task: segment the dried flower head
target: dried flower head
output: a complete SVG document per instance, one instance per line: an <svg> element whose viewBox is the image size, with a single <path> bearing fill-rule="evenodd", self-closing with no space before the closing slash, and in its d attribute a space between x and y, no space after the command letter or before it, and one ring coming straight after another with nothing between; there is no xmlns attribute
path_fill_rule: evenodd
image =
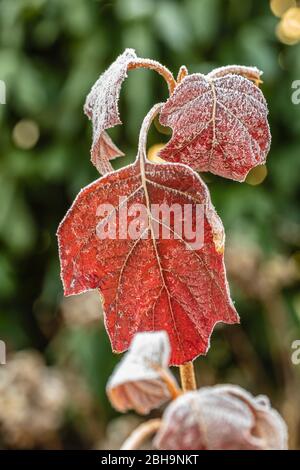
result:
<svg viewBox="0 0 300 470"><path fill-rule="evenodd" d="M177 393L177 384L168 369L168 365L170 353L170 346L168 337L166 333L162 331L153 333L140 333L135 336L131 344L130 349L118 366L111 377L107 385L107 392L110 400L116 409L123 412L130 409L133 409L142 414L147 414L151 409L156 408L171 399L173 395Z"/></svg>
<svg viewBox="0 0 300 470"><path fill-rule="evenodd" d="M230 385L219 385L214 387L206 387L196 391L184 394L169 405L164 414L162 426L155 438L155 446L160 449L209 450L279 450L287 449L287 433L286 424L278 413L270 407L268 399L263 396L254 397L249 393L238 386Z"/></svg>
<svg viewBox="0 0 300 470"><path fill-rule="evenodd" d="M0 381L0 394L1 398L0 417L0 424L4 441L9 445L19 448L25 448L45 444L52 438L62 422L63 412L67 402L67 394L64 382L60 373L56 369L45 366L42 357L34 351L22 351L11 356L6 366L1 370Z"/></svg>

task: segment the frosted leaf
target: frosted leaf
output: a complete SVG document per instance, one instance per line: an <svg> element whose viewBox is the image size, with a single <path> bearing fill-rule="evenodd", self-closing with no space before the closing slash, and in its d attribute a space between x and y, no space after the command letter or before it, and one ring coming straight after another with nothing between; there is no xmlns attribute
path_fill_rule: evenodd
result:
<svg viewBox="0 0 300 470"><path fill-rule="evenodd" d="M119 116L118 105L119 96L122 83L127 76L128 65L137 58L134 49L126 49L116 60L99 78L93 86L86 99L84 110L85 114L91 119L93 126L93 139L91 151L91 160L100 173L104 174L113 170L109 160L124 155L114 144L108 135L105 130L114 126L122 123Z"/></svg>
<svg viewBox="0 0 300 470"><path fill-rule="evenodd" d="M113 142L109 135L104 131L97 142L94 149L92 153L91 160L94 165L101 174L105 174L114 170L110 162L109 161L117 157L124 156L124 154Z"/></svg>
<svg viewBox="0 0 300 470"><path fill-rule="evenodd" d="M170 363L176 365L192 360L200 354L205 354L209 347L210 338L216 322L233 323L240 321L230 297L224 263L224 228L211 202L207 187L198 175L186 165L165 163L153 164L145 159L146 134L151 121L148 114L141 128L138 157L135 163L98 179L80 192L58 229L59 251L65 295L70 295L98 288L102 297L106 325L114 352L124 352L137 332L165 330L169 337L172 349ZM177 206L180 210L180 224L198 228L194 232L195 238L203 228L203 243L192 246L191 234L184 231L178 232L178 217L171 217L167 226L162 218L153 214L152 207L161 207L162 203L169 208ZM136 238L129 237L128 226L135 220L136 203L146 208L146 217L139 225ZM106 238L99 238L98 229L108 225L114 232ZM106 215L99 214L98 209L108 203L110 208ZM152 111L158 112L162 105L155 105ZM198 207L205 209L199 214Z"/></svg>
<svg viewBox="0 0 300 470"><path fill-rule="evenodd" d="M170 404L163 415L163 422L154 442L157 448L167 450L281 450L287 449L287 431L286 424L278 413L270 407L268 400L264 397L260 396L256 398L242 388L232 385L220 385L212 387L206 387L199 390L182 395Z"/></svg>
<svg viewBox="0 0 300 470"><path fill-rule="evenodd" d="M140 414L147 414L153 409L158 407L172 398L172 389L176 391L177 385L172 375L168 370L168 366L170 355L170 346L167 334L162 331L158 332L138 333L133 339L129 351L123 358L116 368L107 385L107 394L113 406L119 411L124 412L132 408Z"/></svg>
<svg viewBox="0 0 300 470"><path fill-rule="evenodd" d="M270 132L267 120L268 109L261 90L249 80L240 75L227 74L223 76L224 70L218 69L207 76L200 74L193 74L186 77L177 87L164 106L160 116L161 124L171 127L173 131L173 136L166 146L160 151L159 156L167 161L184 163L199 171L209 171L218 175L243 182L247 174L252 168L265 162L270 145Z"/></svg>
<svg viewBox="0 0 300 470"><path fill-rule="evenodd" d="M120 196L126 199L128 211L137 203L146 206L145 189L142 184L139 162L101 178L81 191L58 230L62 277L66 296L92 289L99 288L104 302L104 312L113 350L121 352L127 349L134 334L139 331L167 330L172 347L171 364L180 364L206 353L209 346L209 339L215 324L219 322L233 323L239 320L230 297L225 271L223 256L223 226L211 203L207 188L199 176L186 166L178 164L145 164L145 172L147 193L151 204L190 204L193 209L192 225L196 223L195 204L203 204L206 209L204 221L204 245L198 249L191 249L186 235L176 238L173 224L170 225L169 238L152 239L150 227L146 227L137 240L121 239L119 235ZM103 203L113 205L116 218L116 238L101 240L97 237L97 226L101 220L96 209ZM155 227L156 221L151 218L151 222Z"/></svg>

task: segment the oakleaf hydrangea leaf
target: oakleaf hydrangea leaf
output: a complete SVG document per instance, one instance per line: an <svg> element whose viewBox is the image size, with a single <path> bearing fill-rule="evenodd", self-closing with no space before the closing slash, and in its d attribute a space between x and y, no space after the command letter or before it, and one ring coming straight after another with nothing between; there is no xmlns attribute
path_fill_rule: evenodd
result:
<svg viewBox="0 0 300 470"><path fill-rule="evenodd" d="M116 60L99 78L93 86L86 99L84 110L85 114L92 120L93 128L93 139L91 151L91 160L100 173L104 174L113 170L110 160L124 155L115 145L105 131L105 130L122 123L119 116L118 103L121 86L124 80L127 76L128 65L137 58L134 49L126 49Z"/></svg>
<svg viewBox="0 0 300 470"><path fill-rule="evenodd" d="M142 125L138 157L135 163L98 179L80 192L58 230L61 271L65 294L70 295L98 288L102 296L106 326L114 352L124 352L137 332L165 330L169 336L171 348L170 364L178 365L191 360L208 350L210 337L216 322L234 323L238 321L238 316L230 297L223 260L224 242L224 228L212 205L207 187L198 175L186 165L169 163L153 164L145 160L145 137L149 123L148 115ZM183 225L190 224L203 230L203 243L192 246L193 241L188 233L178 233L178 219ZM181 218L171 217L168 225L162 218L153 214L152 207L162 207L163 203L166 207L175 207L181 210ZM137 208L146 210L146 217L136 225ZM109 227L107 237L98 237L105 227ZM133 227L136 232L134 237L129 236L129 229ZM157 113L162 105L157 105L154 109ZM198 207L203 207L203 213L197 211ZM108 207L104 214L103 207Z"/></svg>
<svg viewBox="0 0 300 470"><path fill-rule="evenodd" d="M173 136L166 146L160 151L159 156L167 161L184 163L199 171L208 171L221 176L243 182L249 170L254 167L265 163L270 144L270 132L267 120L268 112L266 102L260 89L253 82L241 75L247 75L259 78L259 72L255 69L233 66L219 69L206 76L201 74L193 74L185 77L177 87L164 106L160 116L161 124L171 127L173 131ZM237 76L229 72L233 70L242 74Z"/></svg>

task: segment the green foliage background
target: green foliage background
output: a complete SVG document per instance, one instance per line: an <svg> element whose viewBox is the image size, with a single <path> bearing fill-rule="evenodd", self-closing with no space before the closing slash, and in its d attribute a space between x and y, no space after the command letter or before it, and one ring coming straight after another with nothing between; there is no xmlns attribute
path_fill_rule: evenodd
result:
<svg viewBox="0 0 300 470"><path fill-rule="evenodd" d="M276 18L272 15L267 1L239 0L118 0L114 1L80 0L0 0L0 77L7 85L7 105L0 105L0 338L6 341L9 353L28 348L40 351L47 363L59 366L62 355L71 356L90 390L98 411L99 429L104 430L106 425L115 415L105 397L105 383L116 361L101 322L94 328L65 327L60 314L62 291L55 233L58 225L79 189L99 176L90 162L91 127L82 109L86 94L100 73L127 47L133 47L141 57L155 58L165 64L176 74L182 63L192 72L207 72L217 66L236 63L256 66L264 71L262 88L269 104L273 141L268 160L268 175L261 185L240 184L212 176L207 177L213 200L225 226L228 244L235 241L236 258L239 259L239 247L254 246L260 250L263 261L280 256L283 271L292 258L299 272L300 246L299 174L300 170L300 107L291 103L291 82L300 78L300 44L291 47L280 44L275 36ZM291 342L300 338L300 297L296 282L286 286L284 280L271 304L248 292L232 275L231 286L242 321L242 326L221 328L214 334L208 357L196 360L199 384L234 381L256 393L267 393L291 423L293 448L299 446L299 411L295 394L299 393L299 366L291 364ZM126 151L126 159L118 159L117 166L134 159L141 120L153 103L166 99L168 90L161 78L152 71L131 71L122 91L120 110L124 126L114 129L112 133L119 146ZM29 150L16 146L12 130L21 119L30 119L37 124L40 134L37 144ZM92 440L76 430L73 417L68 417L64 426L68 429L67 438L60 437L63 447L78 446L83 448L95 445ZM166 141L169 136L152 133L152 143Z"/></svg>

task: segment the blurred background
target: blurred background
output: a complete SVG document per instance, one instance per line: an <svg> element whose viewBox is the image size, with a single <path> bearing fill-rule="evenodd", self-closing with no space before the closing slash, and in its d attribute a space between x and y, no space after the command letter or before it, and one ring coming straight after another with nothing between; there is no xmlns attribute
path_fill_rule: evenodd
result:
<svg viewBox="0 0 300 470"><path fill-rule="evenodd" d="M170 68L175 75L183 63L192 72L208 72L214 67L229 64L255 65L264 71L262 89L269 104L273 141L267 165L253 170L245 183L241 184L206 174L213 201L223 221L227 235L226 261L232 294L241 317L241 326L218 326L213 335L209 354L196 360L198 384L237 383L255 394L266 393L289 424L290 448L300 448L300 366L292 363L292 342L300 339L300 204L300 104L292 104L292 82L300 79L300 10L294 1L282 0L270 1L238 0L114 0L0 0L0 79L6 83L6 104L0 104L0 339L5 341L7 349L6 365L0 365L0 448L63 449L115 449L141 418L133 414L121 416L112 409L106 398L105 384L118 360L112 353L103 324L99 295L94 292L72 298L63 299L55 232L58 225L80 188L96 179L99 175L90 162L91 126L82 109L86 94L99 75L126 47L135 48L139 56L157 59ZM167 88L161 77L150 71L131 71L122 91L120 110L124 126L118 126L111 133L119 147L126 152L126 158L115 160L115 167L133 161L140 127L144 115L153 104L167 98ZM150 146L166 142L170 138L157 127L150 137Z"/></svg>

